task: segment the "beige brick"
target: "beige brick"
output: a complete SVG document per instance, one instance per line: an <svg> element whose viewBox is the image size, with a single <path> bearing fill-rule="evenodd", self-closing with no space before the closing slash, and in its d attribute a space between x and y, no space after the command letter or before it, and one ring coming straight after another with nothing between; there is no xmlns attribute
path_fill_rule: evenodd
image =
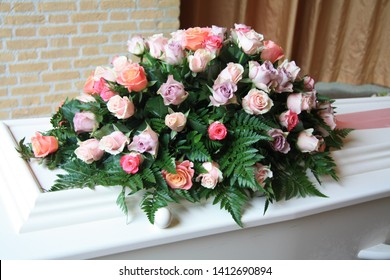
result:
<svg viewBox="0 0 390 280"><path fill-rule="evenodd" d="M52 64L52 68L53 70L66 69L70 69L71 67L71 61L65 60L67 61L61 61L53 62Z"/></svg>
<svg viewBox="0 0 390 280"><path fill-rule="evenodd" d="M22 97L21 101L21 105L24 106L29 106L38 105L42 104L41 97L40 95L34 95L36 96L32 96Z"/></svg>
<svg viewBox="0 0 390 280"><path fill-rule="evenodd" d="M120 33L118 34L113 34L111 37L111 42L116 43L123 43L121 44L126 45L126 43L129 38L129 34L125 33L126 34Z"/></svg>
<svg viewBox="0 0 390 280"><path fill-rule="evenodd" d="M10 3L4 3L0 2L0 12L9 12L11 9L11 7Z"/></svg>
<svg viewBox="0 0 390 280"><path fill-rule="evenodd" d="M66 83L59 83L55 84L54 90L55 92L60 91L70 90L72 88L72 84L68 82Z"/></svg>
<svg viewBox="0 0 390 280"><path fill-rule="evenodd" d="M180 5L180 0L160 0L158 4L159 7L179 7Z"/></svg>
<svg viewBox="0 0 390 280"><path fill-rule="evenodd" d="M93 36L77 37L73 37L72 40L72 46L92 45L93 45L106 43L108 40L108 38L109 37L100 35L101 36Z"/></svg>
<svg viewBox="0 0 390 280"><path fill-rule="evenodd" d="M27 49L31 49L42 48L47 47L47 41L43 39L31 39L21 40L22 39L18 40L7 41L7 48L13 50Z"/></svg>
<svg viewBox="0 0 390 280"><path fill-rule="evenodd" d="M16 85L17 83L17 78L13 76L8 76L10 77L4 77L0 78L0 86L9 86Z"/></svg>
<svg viewBox="0 0 390 280"><path fill-rule="evenodd" d="M37 107L25 108L16 109L11 112L11 117L14 118L24 118L38 116L47 116L51 114L52 110L51 106L41 106Z"/></svg>
<svg viewBox="0 0 390 280"><path fill-rule="evenodd" d="M107 23L102 26L102 32L109 32L124 31L137 30L137 24L132 21L127 21L125 22Z"/></svg>
<svg viewBox="0 0 390 280"><path fill-rule="evenodd" d="M15 31L15 35L18 36L27 37L31 37L36 35L36 28L17 28Z"/></svg>
<svg viewBox="0 0 390 280"><path fill-rule="evenodd" d="M115 20L113 21L120 20L127 20L129 18L129 14L131 13L128 12L111 12L110 15L110 20Z"/></svg>
<svg viewBox="0 0 390 280"><path fill-rule="evenodd" d="M24 2L22 3L15 3L13 6L13 11L18 12L23 12L34 11L35 8L34 3Z"/></svg>
<svg viewBox="0 0 390 280"><path fill-rule="evenodd" d="M14 53L6 52L0 52L0 62L10 62L15 60L16 55Z"/></svg>
<svg viewBox="0 0 390 280"><path fill-rule="evenodd" d="M6 109L13 108L18 106L18 99L14 98L10 99L1 99L0 102L0 109Z"/></svg>
<svg viewBox="0 0 390 280"><path fill-rule="evenodd" d="M40 27L39 30L39 35L44 36L55 35L62 34L60 35L72 34L76 34L77 32L77 26L73 25L68 25L64 26L56 26L46 27L48 26Z"/></svg>
<svg viewBox="0 0 390 280"><path fill-rule="evenodd" d="M17 95L28 95L41 94L45 94L49 92L50 90L50 85L37 85L35 86L23 86L12 88L11 91L12 95L16 96Z"/></svg>
<svg viewBox="0 0 390 280"><path fill-rule="evenodd" d="M80 2L80 10L97 10L99 5L98 2L99 1L93 0L84 0Z"/></svg>
<svg viewBox="0 0 390 280"><path fill-rule="evenodd" d="M74 61L74 67L77 68L85 68L87 67L92 68L101 65L107 65L108 63L109 58L105 57L101 57L103 58L91 58L79 59Z"/></svg>
<svg viewBox="0 0 390 280"><path fill-rule="evenodd" d="M12 36L12 30L11 28L7 28L1 27L0 30L0 36L1 38L10 37Z"/></svg>
<svg viewBox="0 0 390 280"><path fill-rule="evenodd" d="M10 117L9 111L0 111L0 119L3 120L9 119Z"/></svg>
<svg viewBox="0 0 390 280"><path fill-rule="evenodd" d="M163 18L164 14L165 13L161 10L135 10L131 12L131 19L148 19Z"/></svg>
<svg viewBox="0 0 390 280"><path fill-rule="evenodd" d="M157 29L157 25L156 21L142 21L140 22L139 23L139 29L143 30L147 29L146 30L150 29L155 30Z"/></svg>
<svg viewBox="0 0 390 280"><path fill-rule="evenodd" d="M6 65L0 65L0 74L3 74L1 75L5 74L6 69Z"/></svg>
<svg viewBox="0 0 390 280"><path fill-rule="evenodd" d="M81 22L102 21L107 20L107 13L105 12L92 12L90 13L77 13L72 15L71 17L71 21L75 23Z"/></svg>
<svg viewBox="0 0 390 280"><path fill-rule="evenodd" d="M35 83L39 82L39 76L37 75L28 75L26 76L20 76L20 84L24 85L27 84Z"/></svg>
<svg viewBox="0 0 390 280"><path fill-rule="evenodd" d="M18 25L43 23L45 22L45 18L44 15L7 15L9 16L5 16L4 20L5 24L14 25Z"/></svg>
<svg viewBox="0 0 390 280"><path fill-rule="evenodd" d="M39 3L38 7L40 12L57 11L74 11L77 9L75 1L73 2L65 1L67 2L56 2L52 1L54 2L47 2Z"/></svg>
<svg viewBox="0 0 390 280"><path fill-rule="evenodd" d="M92 47L86 47L82 48L82 55L84 56L88 56L99 55L100 53L99 48L98 46L94 47L96 46Z"/></svg>
<svg viewBox="0 0 390 280"><path fill-rule="evenodd" d="M80 29L82 34L89 33L97 33L99 29L99 25L97 23L95 24L90 24L80 25Z"/></svg>
<svg viewBox="0 0 390 280"><path fill-rule="evenodd" d="M177 21L174 21L170 22L159 22L157 26L158 29L178 29L179 27L179 22Z"/></svg>
<svg viewBox="0 0 390 280"><path fill-rule="evenodd" d="M80 75L78 71L65 71L61 72L53 72L43 73L42 76L42 81L45 82L61 81L68 80L76 79L80 78Z"/></svg>
<svg viewBox="0 0 390 280"><path fill-rule="evenodd" d="M43 51L41 53L41 58L44 59L62 58L65 57L73 57L78 56L79 50L80 49L73 48L71 49L62 49Z"/></svg>
<svg viewBox="0 0 390 280"><path fill-rule="evenodd" d="M64 101L68 98L70 98L70 94L66 93L61 93L63 94L52 94L45 96L44 97L44 103L47 104L59 104Z"/></svg>
<svg viewBox="0 0 390 280"><path fill-rule="evenodd" d="M28 51L22 52L22 51L17 53L18 55L18 61L25 60L32 60L37 58L38 56L37 52L35 51Z"/></svg>
<svg viewBox="0 0 390 280"><path fill-rule="evenodd" d="M62 14L60 15L50 15L49 18L49 23L67 23L69 20L69 16L64 14L62 16Z"/></svg>
<svg viewBox="0 0 390 280"><path fill-rule="evenodd" d="M7 96L8 92L8 89L6 88L0 88L0 97L2 97Z"/></svg>
<svg viewBox="0 0 390 280"><path fill-rule="evenodd" d="M62 47L60 48L64 47L68 47L69 45L69 38L65 38L67 37L63 38L54 38L50 39L50 46L53 48Z"/></svg>
<svg viewBox="0 0 390 280"><path fill-rule="evenodd" d="M32 72L37 72L41 71L46 70L49 68L47 63L37 62L32 62L30 63L23 63L19 64L9 65L9 69L11 73Z"/></svg>
<svg viewBox="0 0 390 280"><path fill-rule="evenodd" d="M138 6L136 7L141 8L153 8L157 7L158 3L158 1L156 0L142 0L138 2Z"/></svg>
<svg viewBox="0 0 390 280"><path fill-rule="evenodd" d="M165 18L171 18L178 19L180 14L180 9L178 8L174 8L166 10L165 11Z"/></svg>
<svg viewBox="0 0 390 280"><path fill-rule="evenodd" d="M111 0L102 0L100 4L101 9L105 10L106 9L110 9L127 8L132 8L136 7L136 1L134 0L119 1Z"/></svg>
<svg viewBox="0 0 390 280"><path fill-rule="evenodd" d="M127 47L123 44L118 44L116 45L104 46L103 45L102 50L104 54L112 55L116 55L125 53L127 51Z"/></svg>

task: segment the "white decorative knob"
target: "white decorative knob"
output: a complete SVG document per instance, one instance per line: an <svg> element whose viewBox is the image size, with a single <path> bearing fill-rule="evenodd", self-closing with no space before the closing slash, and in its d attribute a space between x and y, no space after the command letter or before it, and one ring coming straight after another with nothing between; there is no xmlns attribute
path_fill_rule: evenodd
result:
<svg viewBox="0 0 390 280"><path fill-rule="evenodd" d="M171 213L168 208L164 207L162 208L160 208L156 211L154 221L154 225L162 229L167 228L170 224L172 220L172 216Z"/></svg>

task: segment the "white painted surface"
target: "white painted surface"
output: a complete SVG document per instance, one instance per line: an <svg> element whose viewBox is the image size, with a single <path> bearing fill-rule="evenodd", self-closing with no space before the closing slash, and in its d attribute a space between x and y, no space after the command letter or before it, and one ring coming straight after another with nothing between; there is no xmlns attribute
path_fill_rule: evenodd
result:
<svg viewBox="0 0 390 280"><path fill-rule="evenodd" d="M27 138L37 130L47 130L48 119L11 120L2 123L0 129L0 194L1 198L0 211L0 258L7 259L125 258L217 258L224 259L261 258L353 258L360 250L379 243L384 243L390 239L390 140L390 129L376 129L355 131L349 136L344 149L333 153L340 168L340 182L326 181L318 188L330 198L313 197L273 203L263 217L264 198L257 197L243 215L244 229L240 229L226 212L206 202L200 205L183 204L170 206L173 217L172 225L166 229L160 229L150 224L140 210L138 197L129 198L131 215L125 218L115 203L119 188L98 188L94 191L88 189L43 193L40 188L48 188L56 176L36 164L27 165L14 150L14 139ZM384 108L390 108L390 97L337 100L337 113L345 113Z"/></svg>

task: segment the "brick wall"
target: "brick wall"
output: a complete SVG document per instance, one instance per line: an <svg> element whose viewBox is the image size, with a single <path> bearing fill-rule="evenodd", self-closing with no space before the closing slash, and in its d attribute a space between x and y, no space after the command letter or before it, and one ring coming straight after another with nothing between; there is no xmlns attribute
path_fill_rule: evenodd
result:
<svg viewBox="0 0 390 280"><path fill-rule="evenodd" d="M42 116L48 116L55 110L59 103L67 97L77 96L81 91L87 77L94 68L99 65L108 65L114 55L123 55L127 53L126 44L128 38L135 34L147 35L157 33L169 33L179 28L179 10L180 0L89 0L61 1L32 0L28 1L0 0L0 119L19 118Z"/></svg>

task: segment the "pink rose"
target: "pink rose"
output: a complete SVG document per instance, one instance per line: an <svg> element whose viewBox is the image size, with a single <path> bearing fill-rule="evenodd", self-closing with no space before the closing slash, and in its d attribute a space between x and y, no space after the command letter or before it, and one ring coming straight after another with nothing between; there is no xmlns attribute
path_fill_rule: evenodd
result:
<svg viewBox="0 0 390 280"><path fill-rule="evenodd" d="M191 188L193 184L192 181L193 175L194 177L193 163L187 160L184 161L180 163L176 161L176 174L169 173L163 169L162 174L165 180L170 187L174 189L180 189L187 190Z"/></svg>
<svg viewBox="0 0 390 280"><path fill-rule="evenodd" d="M300 68L296 65L295 61L291 61L290 63L287 59L280 65L280 68L285 68L286 70L289 74L291 80L293 83L296 79L300 71Z"/></svg>
<svg viewBox="0 0 390 280"><path fill-rule="evenodd" d="M91 112L77 112L74 117L73 120L74 129L76 133L91 132L98 128L99 124L96 120L96 116Z"/></svg>
<svg viewBox="0 0 390 280"><path fill-rule="evenodd" d="M201 185L206 188L210 189L214 189L216 187L217 183L222 182L223 178L223 175L219 168L218 164L214 162L206 162L202 164L202 166L207 172L208 173L203 173L199 175L196 179L196 181L201 181Z"/></svg>
<svg viewBox="0 0 390 280"><path fill-rule="evenodd" d="M178 132L182 131L185 127L187 119L187 118L184 114L180 112L176 112L176 113L167 114L165 118L165 123L168 127L174 131Z"/></svg>
<svg viewBox="0 0 390 280"><path fill-rule="evenodd" d="M203 42L204 48L213 53L218 53L219 51L222 47L223 38L222 38L219 36L215 35L211 35L211 36L206 37L204 43Z"/></svg>
<svg viewBox="0 0 390 280"><path fill-rule="evenodd" d="M129 152L130 151L135 151L141 153L147 152L148 153L155 157L157 156L159 142L158 141L158 135L148 126L147 128L138 135L134 136L132 141L128 147Z"/></svg>
<svg viewBox="0 0 390 280"><path fill-rule="evenodd" d="M179 42L171 41L164 46L164 50L163 51L164 53L162 57L162 60L169 64L174 65L178 65L182 63L184 58L184 53L181 46Z"/></svg>
<svg viewBox="0 0 390 280"><path fill-rule="evenodd" d="M227 133L227 130L224 124L220 122L216 121L211 124L210 125L208 128L208 134L210 139L213 140L222 140L226 137Z"/></svg>
<svg viewBox="0 0 390 280"><path fill-rule="evenodd" d="M286 139L288 134L288 133L281 131L283 130L277 129L272 129L268 131L268 135L272 137L274 139L273 140L270 144L273 150L276 151L286 154L290 151L290 146Z"/></svg>
<svg viewBox="0 0 390 280"><path fill-rule="evenodd" d="M258 89L267 90L271 86L273 82L278 76L278 71L274 68L272 63L269 61L265 61L261 66L258 62L254 61L249 61L249 77Z"/></svg>
<svg viewBox="0 0 390 280"><path fill-rule="evenodd" d="M227 64L226 68L224 68L218 76L214 83L215 84L222 84L222 83L227 81L232 82L236 84L242 79L242 76L244 72L244 67L240 64L231 62Z"/></svg>
<svg viewBox="0 0 390 280"><path fill-rule="evenodd" d="M215 55L209 51L205 49L197 49L193 55L189 55L187 59L188 59L189 65L190 70L195 73L202 72L207 68L208 64L211 60L215 58Z"/></svg>
<svg viewBox="0 0 390 280"><path fill-rule="evenodd" d="M122 97L118 95L114 95L116 96L111 97L107 103L107 108L116 118L121 119L126 119L134 115L135 109L133 102L127 97Z"/></svg>
<svg viewBox="0 0 390 280"><path fill-rule="evenodd" d="M83 90L84 93L93 94L94 92L94 82L95 84L94 76L94 72L92 72L91 75L88 76L87 80L84 85Z"/></svg>
<svg viewBox="0 0 390 280"><path fill-rule="evenodd" d="M313 78L309 76L305 76L303 79L304 85L304 89L307 91L313 91L315 87L315 82Z"/></svg>
<svg viewBox="0 0 390 280"><path fill-rule="evenodd" d="M235 83L228 81L227 81L220 84L214 84L212 91L212 96L210 96L211 104L214 106L218 107L222 105L225 105L230 103L235 102L236 97L235 97L234 93L237 89L237 85Z"/></svg>
<svg viewBox="0 0 390 280"><path fill-rule="evenodd" d="M241 25L235 25L235 30L234 28L231 32L233 39L237 42L238 46L242 48L243 52L247 54L252 55L259 53L263 46L263 35L256 32L251 28L249 26Z"/></svg>
<svg viewBox="0 0 390 280"><path fill-rule="evenodd" d="M300 93L295 93L289 94L289 95L287 99L287 105L288 109L298 114L300 114L302 110L309 111L315 106L316 102L316 91L312 91L314 92Z"/></svg>
<svg viewBox="0 0 390 280"><path fill-rule="evenodd" d="M125 172L129 174L136 174L139 170L140 165L142 164L143 159L141 154L137 153L131 153L129 154L123 155L120 160L120 165Z"/></svg>
<svg viewBox="0 0 390 280"><path fill-rule="evenodd" d="M116 93L112 92L110 88L108 86L104 78L100 78L100 80L96 82L95 81L94 88L95 92L99 94L102 98L103 100L107 102L112 96L116 95Z"/></svg>
<svg viewBox="0 0 390 280"><path fill-rule="evenodd" d="M137 92L141 91L147 87L148 83L146 75L144 68L137 63L133 63L128 65L127 65L119 75L117 79L117 82L122 85L126 87L130 92L133 91L137 91Z"/></svg>
<svg viewBox="0 0 390 280"><path fill-rule="evenodd" d="M76 99L84 103L92 102L96 102L96 100L92 95L84 93L81 93L80 96L76 97Z"/></svg>
<svg viewBox="0 0 390 280"><path fill-rule="evenodd" d="M312 134L314 130L311 128L309 129L303 130L303 131L299 133L296 145L299 150L304 153L317 152L321 144L321 142L317 137Z"/></svg>
<svg viewBox="0 0 390 280"><path fill-rule="evenodd" d="M44 136L38 132L34 134L36 135L31 138L32 149L35 157L41 158L45 157L50 154L56 152L58 149L58 140L53 136Z"/></svg>
<svg viewBox="0 0 390 280"><path fill-rule="evenodd" d="M76 154L77 158L78 158L88 164L90 164L95 161L100 160L104 153L104 151L99 148L99 140L93 138L85 141L81 142L78 143L79 147L75 149L74 153Z"/></svg>
<svg viewBox="0 0 390 280"><path fill-rule="evenodd" d="M273 102L271 98L269 98L268 94L253 87L243 99L242 102L243 109L249 114L254 115L264 114L268 112L271 108L273 106Z"/></svg>
<svg viewBox="0 0 390 280"><path fill-rule="evenodd" d="M129 143L129 138L120 131L115 131L110 134L103 137L102 138L99 143L99 148L110 154L114 155L118 154L122 152L125 146L125 145Z"/></svg>
<svg viewBox="0 0 390 280"><path fill-rule="evenodd" d="M264 61L269 61L272 63L273 63L282 58L284 55L283 49L278 45L273 42L274 41L269 40L263 42L265 48L262 50L261 55L261 59Z"/></svg>
<svg viewBox="0 0 390 280"><path fill-rule="evenodd" d="M145 51L145 43L143 39L140 35L136 35L131 38L131 39L127 41L128 51L133 54L136 55L142 55Z"/></svg>
<svg viewBox="0 0 390 280"><path fill-rule="evenodd" d="M114 72L118 74L118 75L122 72L129 66L133 63L125 56L116 56L112 59L112 63Z"/></svg>
<svg viewBox="0 0 390 280"><path fill-rule="evenodd" d="M267 166L265 166L259 163L256 163L254 167L255 168L254 173L255 171L255 178L258 183L264 188L265 185L264 182L267 178L271 178L273 177L273 173L271 169Z"/></svg>
<svg viewBox="0 0 390 280"><path fill-rule="evenodd" d="M279 116L279 121L282 126L287 128L288 131L290 131L295 128L295 127L299 122L298 114L290 110L288 110L284 112Z"/></svg>
<svg viewBox="0 0 390 280"><path fill-rule="evenodd" d="M204 28L196 27L194 28L190 28L184 31L185 40L184 43L184 47L189 50L195 51L201 48L203 48L203 44L206 38L210 35L212 29L208 28Z"/></svg>
<svg viewBox="0 0 390 280"><path fill-rule="evenodd" d="M316 90L314 90L310 92L306 92L302 93L302 104L301 106L302 110L308 111L308 112L312 110L316 105L317 97L316 98L317 93Z"/></svg>
<svg viewBox="0 0 390 280"><path fill-rule="evenodd" d="M173 75L169 75L166 83L162 84L156 94L160 94L163 98L165 106L166 105L171 105L169 104L177 105L181 104L188 96L188 92L185 91L184 86L183 84L175 80L174 81Z"/></svg>
<svg viewBox="0 0 390 280"><path fill-rule="evenodd" d="M117 74L114 69L106 67L99 66L95 68L94 75L94 81L96 82L100 80L102 78L107 81L112 81L112 82L116 81L117 75Z"/></svg>
<svg viewBox="0 0 390 280"><path fill-rule="evenodd" d="M161 59L163 54L165 45L168 43L168 39L164 37L162 33L160 33L151 36L147 38L146 43L146 44L149 48L150 55L155 58L160 59Z"/></svg>
<svg viewBox="0 0 390 280"><path fill-rule="evenodd" d="M322 102L324 103L319 103L317 106L318 112L317 112L320 117L322 118L325 123L325 124L329 126L331 130L334 130L336 127L336 122L333 108L329 102Z"/></svg>

